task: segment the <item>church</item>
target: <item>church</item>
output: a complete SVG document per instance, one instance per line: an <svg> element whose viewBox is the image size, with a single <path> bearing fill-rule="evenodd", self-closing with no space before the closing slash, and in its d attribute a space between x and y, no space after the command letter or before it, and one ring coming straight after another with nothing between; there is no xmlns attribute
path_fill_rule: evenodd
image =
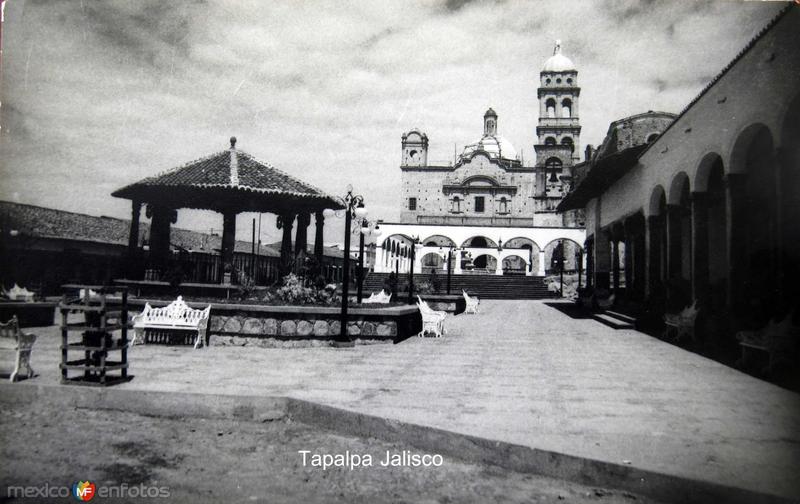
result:
<svg viewBox="0 0 800 504"><path fill-rule="evenodd" d="M534 165L527 165L511 143L501 135L500 115L490 107L483 116L483 132L479 139L466 145L461 153L450 164L428 164L429 138L425 132L413 129L402 135L400 168L402 175L400 223L381 223L383 241L377 252L375 272L408 271L412 266L408 251L409 239L417 241L413 269L418 272L447 271L448 255L455 251L455 259L450 257L450 267L453 274L480 274L542 276L556 269L558 258L564 258L564 269L574 271L582 267L583 223L581 210L557 214L556 208L569 189L573 177L572 168L580 159L579 83L577 69L573 62L561 52L561 43L557 40L552 56L546 60L540 72L538 85L539 117L534 147L536 156Z"/></svg>

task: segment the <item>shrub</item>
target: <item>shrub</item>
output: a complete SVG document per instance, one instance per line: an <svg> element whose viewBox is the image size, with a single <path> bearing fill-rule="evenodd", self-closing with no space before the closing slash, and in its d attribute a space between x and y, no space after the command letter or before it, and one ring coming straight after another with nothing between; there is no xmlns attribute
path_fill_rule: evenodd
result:
<svg viewBox="0 0 800 504"><path fill-rule="evenodd" d="M275 295L269 295L268 301L282 301L291 304L301 305L310 304L315 304L330 305L338 303L341 298L336 293L336 286L332 284L327 285L322 288L318 288L314 286L305 286L303 280L294 274L289 274L283 278L283 285L275 291Z"/></svg>

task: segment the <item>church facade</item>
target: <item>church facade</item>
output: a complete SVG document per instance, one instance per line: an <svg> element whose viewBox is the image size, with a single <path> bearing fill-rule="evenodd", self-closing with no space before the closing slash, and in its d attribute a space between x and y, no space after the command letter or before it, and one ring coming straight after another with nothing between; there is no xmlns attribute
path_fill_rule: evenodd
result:
<svg viewBox="0 0 800 504"><path fill-rule="evenodd" d="M460 155L448 164L432 164L428 163L429 139L425 132L414 128L401 136L401 166L402 176L400 223L381 223L384 237L376 259L376 271L406 271L410 266L410 256L403 252L409 248L408 238L418 239L415 271L446 269L445 259L452 249L457 251L456 260L451 260L451 269L456 273L477 273L543 275L553 268L553 254L565 259L565 269L580 268L584 231L581 211L558 214L556 208L571 186L573 165L579 160L580 138L578 71L570 59L563 55L558 41L554 53L545 63L539 75L539 119L534 147L536 154L535 163L527 165L511 143L500 134L499 114L490 107L483 116L483 134L477 141L466 145Z"/></svg>

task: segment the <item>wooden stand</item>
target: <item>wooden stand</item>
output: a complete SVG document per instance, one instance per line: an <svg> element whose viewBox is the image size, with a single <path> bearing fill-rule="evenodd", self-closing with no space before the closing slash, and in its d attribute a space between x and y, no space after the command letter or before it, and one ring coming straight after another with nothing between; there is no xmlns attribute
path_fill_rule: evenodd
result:
<svg viewBox="0 0 800 504"><path fill-rule="evenodd" d="M128 341L127 333L129 328L127 304L127 287L111 287L80 285L63 285L65 293L59 306L61 316L62 350L62 360L60 366L62 377L61 384L70 384L94 386L107 386L132 380L133 376L129 376L127 359ZM121 293L121 305L109 310L107 297L112 293ZM70 323L68 319L69 314L83 315L83 321ZM82 338L78 341L70 341L70 333L80 332ZM70 351L81 353L81 358L70 360ZM116 356L118 352L119 360L108 360L110 355ZM70 377L70 371L77 371L81 373Z"/></svg>

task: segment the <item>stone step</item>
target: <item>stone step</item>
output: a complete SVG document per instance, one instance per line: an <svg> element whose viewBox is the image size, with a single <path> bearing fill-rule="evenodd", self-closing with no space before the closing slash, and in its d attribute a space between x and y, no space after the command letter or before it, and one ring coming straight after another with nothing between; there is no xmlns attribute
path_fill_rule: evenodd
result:
<svg viewBox="0 0 800 504"><path fill-rule="evenodd" d="M622 322L630 324L635 325L636 322L635 318L623 313L610 310L605 310L604 314L614 318Z"/></svg>
<svg viewBox="0 0 800 504"><path fill-rule="evenodd" d="M624 322L614 317L610 316L605 313L598 313L593 315L593 319L615 329L633 329L634 327L633 323Z"/></svg>

